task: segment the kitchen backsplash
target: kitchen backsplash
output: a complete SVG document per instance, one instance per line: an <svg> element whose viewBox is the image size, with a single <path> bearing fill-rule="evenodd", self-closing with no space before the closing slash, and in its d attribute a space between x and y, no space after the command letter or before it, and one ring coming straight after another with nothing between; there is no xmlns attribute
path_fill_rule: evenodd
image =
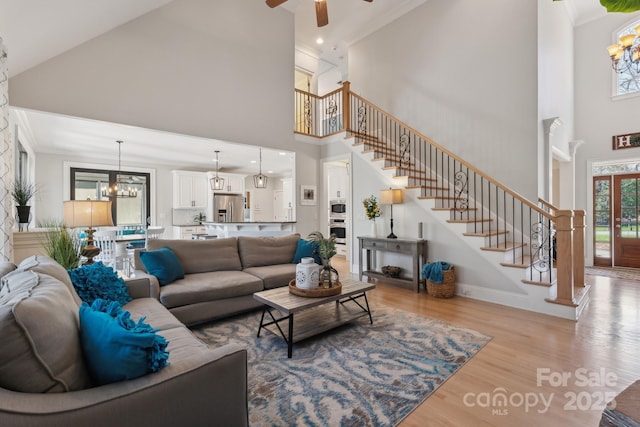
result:
<svg viewBox="0 0 640 427"><path fill-rule="evenodd" d="M172 209L172 224L175 226L190 225L194 225L198 224L197 216L201 213L205 215L204 210L200 209Z"/></svg>

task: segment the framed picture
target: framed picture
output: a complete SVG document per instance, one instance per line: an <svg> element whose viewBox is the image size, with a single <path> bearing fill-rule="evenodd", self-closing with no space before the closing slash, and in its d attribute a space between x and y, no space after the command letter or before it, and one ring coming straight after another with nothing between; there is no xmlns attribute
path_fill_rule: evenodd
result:
<svg viewBox="0 0 640 427"><path fill-rule="evenodd" d="M317 201L317 193L316 186L304 185L300 185L300 205L316 205Z"/></svg>

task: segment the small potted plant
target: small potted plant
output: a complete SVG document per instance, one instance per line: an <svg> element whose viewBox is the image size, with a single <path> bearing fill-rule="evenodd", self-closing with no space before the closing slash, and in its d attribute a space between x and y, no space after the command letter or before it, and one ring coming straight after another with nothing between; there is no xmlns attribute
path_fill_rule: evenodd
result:
<svg viewBox="0 0 640 427"><path fill-rule="evenodd" d="M337 270L331 266L330 260L336 253L336 235L332 234L326 239L320 231L315 231L310 233L307 239L308 240L317 244L318 245L317 250L323 265L323 269L320 275L320 280L323 287L330 288L337 284L339 278Z"/></svg>
<svg viewBox="0 0 640 427"><path fill-rule="evenodd" d="M15 202L18 215L18 219L20 231L22 231L22 225L25 223L28 230L28 224L30 221L30 210L31 206L27 205L34 196L36 192L36 187L32 184L22 180L16 180L11 190L11 195Z"/></svg>

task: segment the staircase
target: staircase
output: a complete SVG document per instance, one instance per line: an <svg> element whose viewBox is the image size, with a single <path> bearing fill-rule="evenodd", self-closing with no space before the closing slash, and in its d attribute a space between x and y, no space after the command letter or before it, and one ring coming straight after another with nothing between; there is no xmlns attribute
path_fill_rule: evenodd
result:
<svg viewBox="0 0 640 427"><path fill-rule="evenodd" d="M505 278L522 290L520 301L493 301L560 317L576 320L589 299L589 287L584 285L584 210L560 210L543 200L533 203L467 162L351 91L348 81L341 88L322 97L296 90L296 133L322 138L344 132L354 151L372 162L372 166L404 187L408 197L414 197L425 210L443 226L460 235L463 241L489 263L494 264Z"/></svg>

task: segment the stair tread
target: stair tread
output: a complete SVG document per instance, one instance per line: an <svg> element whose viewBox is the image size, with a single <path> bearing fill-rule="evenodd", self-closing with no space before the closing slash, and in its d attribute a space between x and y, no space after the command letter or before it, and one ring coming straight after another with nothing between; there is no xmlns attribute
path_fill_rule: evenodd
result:
<svg viewBox="0 0 640 427"><path fill-rule="evenodd" d="M445 222L452 223L474 223L487 222L494 221L494 219L490 219L484 218L486 219L450 219Z"/></svg>
<svg viewBox="0 0 640 427"><path fill-rule="evenodd" d="M498 235L508 234L510 232L507 230L493 230L489 231L472 233L470 232L463 233L464 236L485 237L493 236Z"/></svg>
<svg viewBox="0 0 640 427"><path fill-rule="evenodd" d="M393 178L403 178L416 180L427 181L437 181L437 179L435 178L422 177L418 176L410 175L394 175ZM390 169L391 167L387 168Z"/></svg>
<svg viewBox="0 0 640 427"><path fill-rule="evenodd" d="M518 249L524 247L528 246L527 245L526 243L521 243L515 244L512 242L507 242L505 247L501 245L498 247L481 247L481 250L499 252L506 252L511 250Z"/></svg>
<svg viewBox="0 0 640 427"><path fill-rule="evenodd" d="M429 189L443 191L450 191L448 188L440 186L419 185L418 185L408 185L404 188L411 189Z"/></svg>
<svg viewBox="0 0 640 427"><path fill-rule="evenodd" d="M437 211L442 211L446 210L449 211L453 210L456 211L460 211L461 209L453 207L433 207L432 210ZM464 211L475 211L479 209L472 207L468 207L463 210Z"/></svg>

